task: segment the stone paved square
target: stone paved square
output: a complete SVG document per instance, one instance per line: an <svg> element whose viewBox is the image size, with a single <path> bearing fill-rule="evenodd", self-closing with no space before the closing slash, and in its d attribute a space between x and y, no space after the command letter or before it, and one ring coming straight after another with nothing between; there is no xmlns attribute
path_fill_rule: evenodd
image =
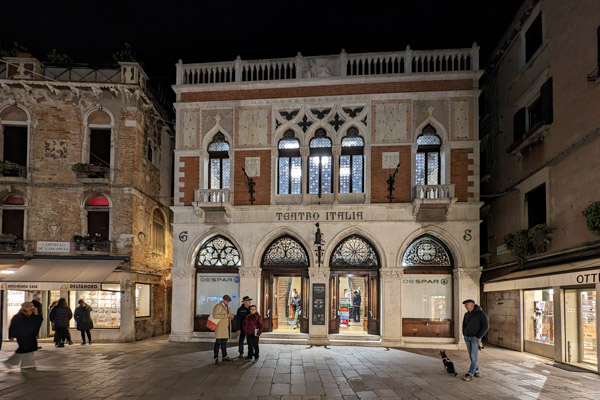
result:
<svg viewBox="0 0 600 400"><path fill-rule="evenodd" d="M600 390L600 378L598 374L560 369L550 360L529 354L488 346L480 354L481 377L469 383L444 372L436 350L416 350L367 347L333 346L329 348L292 345L261 344L261 360L257 363L249 363L239 359L216 366L212 365L212 343L169 343L166 336L134 343L81 345L56 348L45 342L36 354L38 368L34 370L9 370L0 366L0 399L38 398L43 399L281 399L345 399L567 399L596 399ZM466 351L447 351L460 373L466 372L468 359ZM0 360L8 358L16 347L15 343L4 342ZM236 354L234 343L230 342L230 354Z"/></svg>

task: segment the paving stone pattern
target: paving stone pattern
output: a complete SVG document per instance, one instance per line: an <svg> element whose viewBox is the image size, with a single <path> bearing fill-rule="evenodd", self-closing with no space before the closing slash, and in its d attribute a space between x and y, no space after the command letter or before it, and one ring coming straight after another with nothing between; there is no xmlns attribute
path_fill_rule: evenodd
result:
<svg viewBox="0 0 600 400"><path fill-rule="evenodd" d="M435 350L406 350L369 347L308 347L299 345L261 345L261 360L257 363L249 363L239 359L216 366L212 365L212 345L207 343L168 343L166 336L133 343L78 345L56 348L46 342L37 354L37 370L9 370L0 365L0 398L39 399L285 399L440 399L597 399L600 392L600 377L593 373L567 371L553 366L549 360L528 354L488 346L480 355L481 377L469 382L445 373L440 359ZM468 357L465 351L447 351L460 373L466 372ZM10 356L16 347L15 343L5 343L0 354L1 361ZM230 343L229 356L238 356L234 343Z"/></svg>

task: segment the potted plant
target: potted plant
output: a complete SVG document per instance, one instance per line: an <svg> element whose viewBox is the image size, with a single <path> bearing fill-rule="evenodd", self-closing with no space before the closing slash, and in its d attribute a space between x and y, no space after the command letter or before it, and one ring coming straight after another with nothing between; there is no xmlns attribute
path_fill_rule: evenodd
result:
<svg viewBox="0 0 600 400"><path fill-rule="evenodd" d="M15 242L17 238L16 235L12 234L0 234L0 243L13 243Z"/></svg>
<svg viewBox="0 0 600 400"><path fill-rule="evenodd" d="M506 245L508 250L515 256L519 265L523 265L529 252L529 245L528 230L524 229L518 231L514 233L507 234L504 239Z"/></svg>
<svg viewBox="0 0 600 400"><path fill-rule="evenodd" d="M600 235L600 201L596 201L589 204L582 212L583 215L586 219L586 224L589 231L596 235Z"/></svg>
<svg viewBox="0 0 600 400"><path fill-rule="evenodd" d="M550 234L552 233L552 229L545 224L538 224L528 230L527 236L534 248L537 253L542 253L546 251L548 246L550 242Z"/></svg>

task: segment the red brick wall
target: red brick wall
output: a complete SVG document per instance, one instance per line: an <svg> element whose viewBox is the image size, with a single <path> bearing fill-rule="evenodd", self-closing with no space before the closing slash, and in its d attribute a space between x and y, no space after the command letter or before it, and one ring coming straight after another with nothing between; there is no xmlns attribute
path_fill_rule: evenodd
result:
<svg viewBox="0 0 600 400"><path fill-rule="evenodd" d="M471 149L451 149L451 183L455 185L455 197L457 197L459 201L466 201L470 198L473 198L473 193L468 191L468 187L473 187L474 182L468 180L468 176L473 175L474 171L469 171L468 166L473 164L474 160L468 158L468 155L474 151Z"/></svg>
<svg viewBox="0 0 600 400"><path fill-rule="evenodd" d="M468 90L473 89L473 80L469 79L459 80L441 80L423 81L356 84L279 88L240 90L216 91L181 93L181 102L218 101L254 99L285 98L348 95L412 92L433 91Z"/></svg>
<svg viewBox="0 0 600 400"><path fill-rule="evenodd" d="M250 150L248 151L235 151L235 155L234 188L234 205L250 205L247 181L241 168L245 166L245 157L260 157L260 176L252 178L256 184L254 185L255 193L255 200L254 205L270 205L271 171L271 150Z"/></svg>
<svg viewBox="0 0 600 400"><path fill-rule="evenodd" d="M184 166L179 168L179 172L183 172L184 176L179 178L179 182L184 184L179 189L180 194L179 199L184 205L191 205L194 200L194 190L199 188L199 157L181 157L180 162L184 163Z"/></svg>
<svg viewBox="0 0 600 400"><path fill-rule="evenodd" d="M400 167L395 177L394 191L393 194L394 198L393 203L404 203L411 202L412 198L411 193L411 146L379 146L375 147L371 147L371 203L385 203L389 202L387 197L389 193L387 181L390 175L394 173L394 169L382 169L382 152L399 152Z"/></svg>

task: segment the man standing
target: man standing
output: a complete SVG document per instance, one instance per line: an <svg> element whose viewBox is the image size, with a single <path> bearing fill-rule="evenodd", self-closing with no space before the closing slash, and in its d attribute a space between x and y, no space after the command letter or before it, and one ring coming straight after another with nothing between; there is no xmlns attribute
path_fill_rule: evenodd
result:
<svg viewBox="0 0 600 400"><path fill-rule="evenodd" d="M218 357L219 349L221 349L222 357L222 361L232 361L232 359L227 356L227 344L228 340L231 336L231 321L234 317L229 306L228 305L232 300L229 295L224 295L222 301L215 306L212 313L212 316L219 321L215 330L214 361L215 365L219 364Z"/></svg>
<svg viewBox="0 0 600 400"><path fill-rule="evenodd" d="M301 298L295 288L292 295L292 308L294 312L294 324L293 329L299 328L300 324L299 317L301 314Z"/></svg>
<svg viewBox="0 0 600 400"><path fill-rule="evenodd" d="M244 350L244 340L246 336L244 328L244 319L248 316L249 312L249 308L251 304L252 299L248 296L244 296L242 301L242 305L238 309L236 315L236 321L237 331L239 342L238 341L239 351L239 358L243 358Z"/></svg>
<svg viewBox="0 0 600 400"><path fill-rule="evenodd" d="M7 359L4 363L8 368L13 368L20 364L21 369L35 368L35 363L34 352L38 350L37 336L42 322L42 317L38 315L38 309L30 302L23 303L19 312L11 320L9 328L9 338L11 342L16 338L19 346L14 355Z"/></svg>
<svg viewBox="0 0 600 400"><path fill-rule="evenodd" d="M354 296L352 300L353 309L354 321L355 322L360 322L360 316L361 296L358 291L354 291Z"/></svg>
<svg viewBox="0 0 600 400"><path fill-rule="evenodd" d="M479 305L475 304L475 300L470 299L463 301L463 303L467 311L464 316L463 321L463 334L471 362L468 373L464 375L462 379L469 382L474 377L479 377L478 356L478 352L481 345L481 340L482 338L488 330L489 326L488 318Z"/></svg>

